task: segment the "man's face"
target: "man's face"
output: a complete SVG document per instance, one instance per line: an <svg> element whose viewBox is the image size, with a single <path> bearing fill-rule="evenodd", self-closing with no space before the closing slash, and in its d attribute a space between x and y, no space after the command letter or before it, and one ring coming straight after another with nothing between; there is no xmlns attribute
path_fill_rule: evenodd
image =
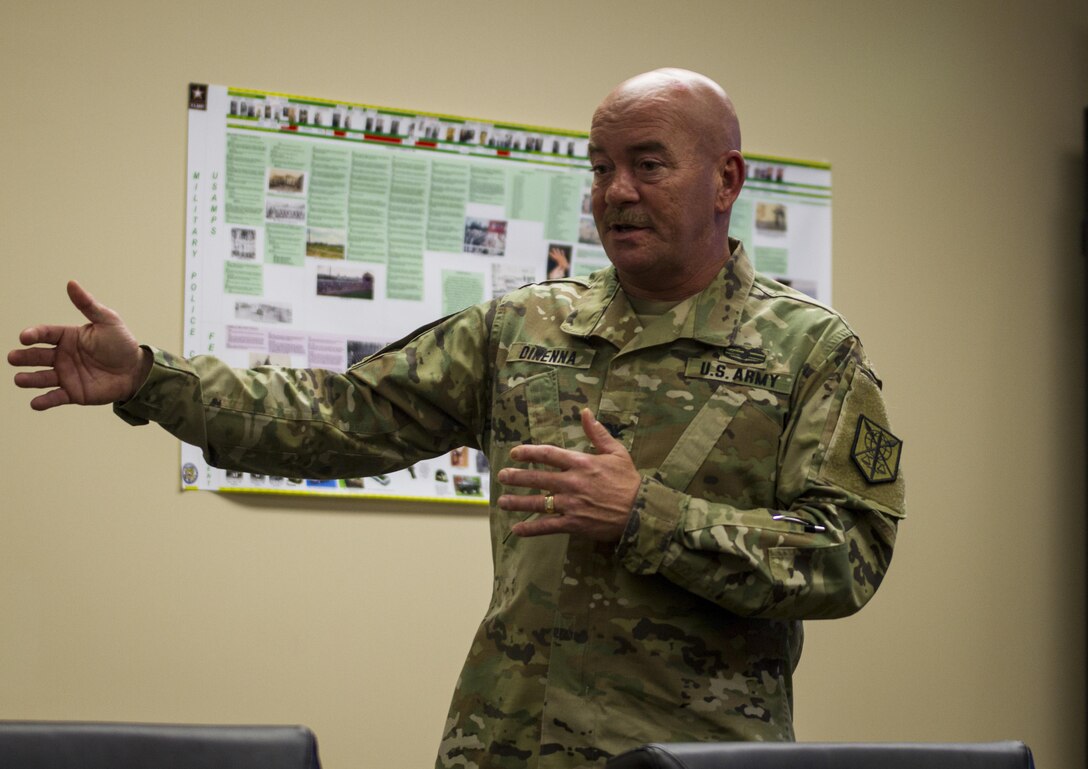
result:
<svg viewBox="0 0 1088 769"><path fill-rule="evenodd" d="M699 282L710 269L716 275L722 260L722 204L718 159L702 148L697 134L681 108L662 99L607 102L595 114L590 135L590 161L593 169L592 210L604 248L629 293L648 297L673 298L695 292L703 286L685 292L685 287Z"/></svg>

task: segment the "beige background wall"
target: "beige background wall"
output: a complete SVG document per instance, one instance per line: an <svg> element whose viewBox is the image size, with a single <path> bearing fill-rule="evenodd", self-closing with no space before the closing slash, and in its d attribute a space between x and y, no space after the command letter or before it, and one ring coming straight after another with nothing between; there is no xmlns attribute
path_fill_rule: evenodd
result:
<svg viewBox="0 0 1088 769"><path fill-rule="evenodd" d="M144 340L176 348L181 336L186 84L193 80L584 130L597 99L622 77L660 65L686 66L722 80L737 102L749 151L828 160L834 164L834 301L860 331L883 376L896 430L905 439L910 511L890 577L871 607L849 620L812 624L798 683L798 734L803 740L1026 740L1047 769L1085 765L1085 404L1084 266L1078 248L1083 109L1088 103L1088 11L1081 0L930 2L763 0L759 2L403 2L29 2L5 0L0 13L0 265L2 350L31 322L76 320L64 296L64 280L75 276L126 317ZM31 413L25 392L1 385L4 492L0 515L0 718L306 723L318 733L328 768L430 766L458 668L487 600L490 575L485 520L463 510L404 505L244 499L177 492L177 444L154 428L130 429L102 408Z"/></svg>

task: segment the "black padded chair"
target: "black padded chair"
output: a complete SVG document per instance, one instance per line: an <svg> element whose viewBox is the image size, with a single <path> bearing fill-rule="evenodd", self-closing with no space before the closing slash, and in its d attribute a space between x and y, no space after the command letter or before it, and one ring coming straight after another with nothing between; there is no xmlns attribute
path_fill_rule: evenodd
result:
<svg viewBox="0 0 1088 769"><path fill-rule="evenodd" d="M320 769L315 736L308 728L296 726L218 726L24 721L0 721L0 767L15 769Z"/></svg>
<svg viewBox="0 0 1088 769"><path fill-rule="evenodd" d="M1020 741L988 743L720 743L657 743L645 745L616 756L607 762L606 769L1035 769L1030 749Z"/></svg>

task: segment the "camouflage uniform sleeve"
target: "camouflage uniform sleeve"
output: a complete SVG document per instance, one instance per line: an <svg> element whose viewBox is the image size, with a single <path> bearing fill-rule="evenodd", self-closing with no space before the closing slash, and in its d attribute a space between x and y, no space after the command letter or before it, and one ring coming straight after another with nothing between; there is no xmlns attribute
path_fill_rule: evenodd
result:
<svg viewBox="0 0 1088 769"><path fill-rule="evenodd" d="M234 369L210 355L183 359L154 348L155 360L150 376L132 400L114 407L117 414L133 425L156 422L180 440L200 448L209 464L229 469L318 479L372 475L391 471L460 446L478 447L486 418L489 387L480 385L490 376L489 325L493 310L482 304L420 330L340 374L324 370L264 367L248 370Z"/></svg>
<svg viewBox="0 0 1088 769"><path fill-rule="evenodd" d="M627 569L640 575L657 573L739 615L784 619L830 618L849 615L861 608L875 593L890 563L898 522L904 515L904 479L898 468L901 442L886 430L888 422L879 384L856 337L847 331L834 338L829 356L799 383L778 454L775 508L742 509L723 502L696 498L669 487L651 476L643 477L629 526L616 551Z"/></svg>

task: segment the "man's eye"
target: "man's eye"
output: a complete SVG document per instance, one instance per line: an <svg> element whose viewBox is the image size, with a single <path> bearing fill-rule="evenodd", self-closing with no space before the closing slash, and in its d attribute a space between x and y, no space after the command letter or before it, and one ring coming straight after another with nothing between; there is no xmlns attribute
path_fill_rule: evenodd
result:
<svg viewBox="0 0 1088 769"><path fill-rule="evenodd" d="M600 164L596 164L591 166L591 171L595 176L599 176L605 174L608 170L607 166Z"/></svg>
<svg viewBox="0 0 1088 769"><path fill-rule="evenodd" d="M639 166L642 170L651 172L660 170L664 166L661 162L654 160L644 160L639 162Z"/></svg>

